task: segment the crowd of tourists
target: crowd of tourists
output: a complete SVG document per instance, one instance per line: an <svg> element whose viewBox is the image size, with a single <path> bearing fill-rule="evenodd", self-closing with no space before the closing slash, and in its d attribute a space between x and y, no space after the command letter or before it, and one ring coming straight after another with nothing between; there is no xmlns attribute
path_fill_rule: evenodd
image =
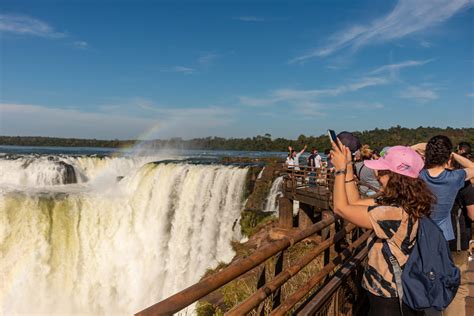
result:
<svg viewBox="0 0 474 316"><path fill-rule="evenodd" d="M425 143L403 146L386 147L379 151L370 149L369 145L362 145L357 137L347 131L337 135L337 142L332 142L332 150L326 153L325 163L314 147L307 161L310 168L328 167L334 174L333 200L335 213L344 219L362 228L373 230L376 237L368 241L369 253L362 286L368 293L370 306L369 315L466 315L465 299L468 294L467 268L469 243L472 236L472 221L474 217L474 163L471 156L471 145L462 141L455 149L449 137L439 135L431 138ZM307 146L297 153L291 146L286 164L290 168L300 170L299 160Z"/></svg>

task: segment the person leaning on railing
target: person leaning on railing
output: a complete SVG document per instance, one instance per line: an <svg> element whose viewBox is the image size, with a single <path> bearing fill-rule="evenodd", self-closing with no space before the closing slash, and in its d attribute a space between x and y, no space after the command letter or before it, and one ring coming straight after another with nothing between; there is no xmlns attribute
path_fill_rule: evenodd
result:
<svg viewBox="0 0 474 316"><path fill-rule="evenodd" d="M424 165L422 158L411 148L402 146L391 147L386 155L378 160L364 160L365 167L377 170L377 176L382 187L381 195L376 199L361 199L355 181L350 150L338 140L338 145L333 143L331 152L332 160L336 170L333 196L334 208L335 213L350 222L360 227L374 230L376 237L368 242L369 249L367 266L364 273L362 286L367 290L370 304L369 315L402 315L390 262L383 252L383 240L387 243L392 253L402 267L405 264L416 239L419 217L429 216L431 204L436 200L425 184L418 176ZM411 309L403 302L403 315L417 315L417 312Z"/></svg>

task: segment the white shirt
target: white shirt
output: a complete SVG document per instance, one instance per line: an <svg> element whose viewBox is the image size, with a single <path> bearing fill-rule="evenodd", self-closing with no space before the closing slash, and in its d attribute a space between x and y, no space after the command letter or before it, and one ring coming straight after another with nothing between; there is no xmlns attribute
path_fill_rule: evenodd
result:
<svg viewBox="0 0 474 316"><path fill-rule="evenodd" d="M321 163L322 159L320 155L318 154L314 159L316 169L317 168L321 168Z"/></svg>
<svg viewBox="0 0 474 316"><path fill-rule="evenodd" d="M287 164L289 168L294 168L298 170L299 170L299 159L301 155L301 153L297 153L295 157L287 157L286 164Z"/></svg>

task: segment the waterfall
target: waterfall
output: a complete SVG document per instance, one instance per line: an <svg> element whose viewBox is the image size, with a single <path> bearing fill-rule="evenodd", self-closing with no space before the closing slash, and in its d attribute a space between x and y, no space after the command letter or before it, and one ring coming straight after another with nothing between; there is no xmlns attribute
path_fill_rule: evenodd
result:
<svg viewBox="0 0 474 316"><path fill-rule="evenodd" d="M230 242L234 235L233 226L240 214L247 169L220 165L195 165L183 163L150 163L124 158L69 158L60 161L71 165L78 174L76 184L67 184L53 179L62 179L55 168L57 161L38 158L26 167L21 160L0 160L0 170L11 172L0 176L0 276L0 315L12 315L26 313L128 315L147 307L198 281L207 269L231 260L234 255ZM119 174L124 177L119 182L115 177ZM31 187L42 185L41 189ZM13 178L16 174L21 180Z"/></svg>
<svg viewBox="0 0 474 316"><path fill-rule="evenodd" d="M280 176L273 181L272 185L265 203L265 212L272 212L276 214L278 214L278 198L283 195L282 194L282 186L283 178L284 177Z"/></svg>

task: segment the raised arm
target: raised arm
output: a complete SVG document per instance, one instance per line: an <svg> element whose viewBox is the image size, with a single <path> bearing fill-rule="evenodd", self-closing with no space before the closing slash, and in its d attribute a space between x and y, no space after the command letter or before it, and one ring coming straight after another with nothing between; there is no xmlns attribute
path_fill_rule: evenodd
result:
<svg viewBox="0 0 474 316"><path fill-rule="evenodd" d="M474 179L474 162L470 161L469 159L462 156L458 154L454 153L452 153L452 158L461 165L464 169L466 173L466 178L464 179L469 180Z"/></svg>
<svg viewBox="0 0 474 316"><path fill-rule="evenodd" d="M334 208L334 212L359 227L371 229L372 225L369 219L367 206L359 205L355 205L349 202L345 182L347 171L347 162L344 153L333 143L333 149L331 153L332 160L335 167L336 171L333 195ZM342 143L340 143L341 147Z"/></svg>
<svg viewBox="0 0 474 316"><path fill-rule="evenodd" d="M427 143L420 143L410 146L412 149L416 151L419 155L423 156L425 155L426 147Z"/></svg>
<svg viewBox="0 0 474 316"><path fill-rule="evenodd" d="M303 149L299 152L300 155L304 153L307 148L307 145L305 145Z"/></svg>
<svg viewBox="0 0 474 316"><path fill-rule="evenodd" d="M452 158L457 162L464 168L474 168L474 162L473 162L467 158L460 155L456 153L452 153Z"/></svg>

